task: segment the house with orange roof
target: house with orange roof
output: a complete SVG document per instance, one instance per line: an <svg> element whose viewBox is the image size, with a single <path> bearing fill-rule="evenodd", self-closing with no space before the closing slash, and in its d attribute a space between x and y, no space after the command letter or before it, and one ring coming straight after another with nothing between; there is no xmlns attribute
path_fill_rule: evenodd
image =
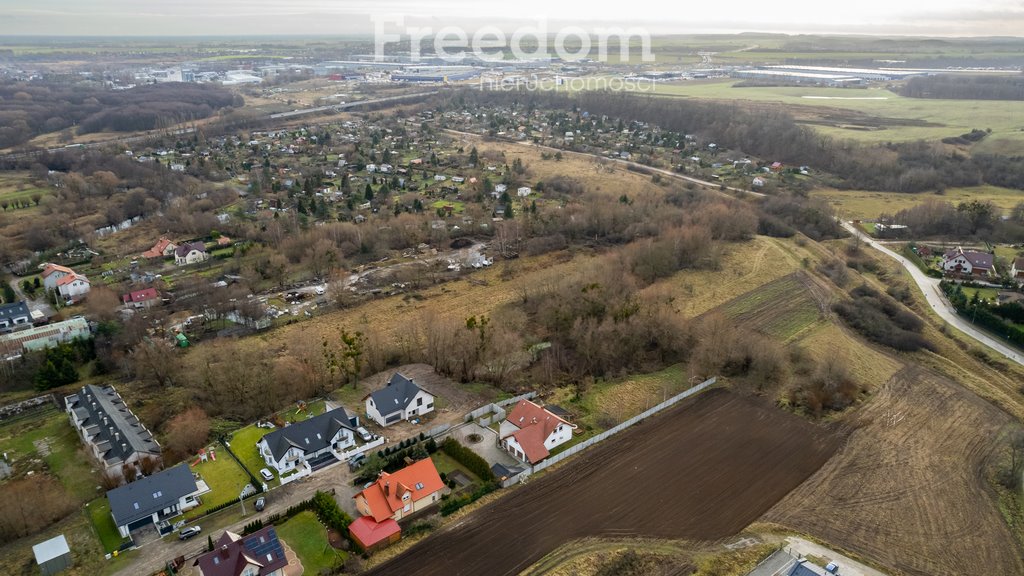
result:
<svg viewBox="0 0 1024 576"><path fill-rule="evenodd" d="M382 472L378 480L354 496L357 510L364 516L373 518L374 522L381 523L388 519L399 520L440 502L445 485L442 481L432 460L425 458L391 474Z"/></svg>
<svg viewBox="0 0 1024 576"><path fill-rule="evenodd" d="M507 452L519 460L532 465L541 461L550 455L550 450L570 440L576 426L550 411L528 400L524 399L519 401L500 424L499 429L500 446Z"/></svg>
<svg viewBox="0 0 1024 576"><path fill-rule="evenodd" d="M149 259L170 257L174 255L177 245L166 238L162 237L154 246L142 254L142 257Z"/></svg>
<svg viewBox="0 0 1024 576"><path fill-rule="evenodd" d="M87 294L91 288L89 280L84 276L67 267L50 263L41 264L43 284L47 291L55 291L66 300L79 300Z"/></svg>

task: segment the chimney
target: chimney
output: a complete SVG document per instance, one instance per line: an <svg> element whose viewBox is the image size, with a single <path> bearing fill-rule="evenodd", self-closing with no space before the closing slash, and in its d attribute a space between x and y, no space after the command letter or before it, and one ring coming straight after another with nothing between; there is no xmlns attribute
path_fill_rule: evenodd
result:
<svg viewBox="0 0 1024 576"><path fill-rule="evenodd" d="M127 452L127 445L126 443L122 443L121 445L122 449L123 452Z"/></svg>
<svg viewBox="0 0 1024 576"><path fill-rule="evenodd" d="M224 558L228 558L230 554L229 553L228 546L225 544L223 544L220 549L220 555Z"/></svg>
<svg viewBox="0 0 1024 576"><path fill-rule="evenodd" d="M389 481L386 481L384 487L384 492L385 496L389 496L390 494L389 485Z"/></svg>
<svg viewBox="0 0 1024 576"><path fill-rule="evenodd" d="M115 435L115 441L120 441L120 436L119 432L115 432L114 437Z"/></svg>

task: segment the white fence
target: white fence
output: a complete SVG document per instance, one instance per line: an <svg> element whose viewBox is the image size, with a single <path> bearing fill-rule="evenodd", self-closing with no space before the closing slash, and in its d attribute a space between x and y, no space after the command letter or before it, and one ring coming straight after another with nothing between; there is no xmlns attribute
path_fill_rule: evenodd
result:
<svg viewBox="0 0 1024 576"><path fill-rule="evenodd" d="M335 455L339 460L344 461L348 460L352 456L362 453L384 444L386 440L383 436L379 436L376 440L360 446L356 446L340 453L335 452Z"/></svg>
<svg viewBox="0 0 1024 576"><path fill-rule="evenodd" d="M502 487L507 487L526 479L530 474L538 472L576 454L585 449L596 444L669 407L688 397L696 394L714 385L717 381L717 377L713 377L629 419L606 431L571 447L563 452L548 458L515 476L509 478L502 482Z"/></svg>

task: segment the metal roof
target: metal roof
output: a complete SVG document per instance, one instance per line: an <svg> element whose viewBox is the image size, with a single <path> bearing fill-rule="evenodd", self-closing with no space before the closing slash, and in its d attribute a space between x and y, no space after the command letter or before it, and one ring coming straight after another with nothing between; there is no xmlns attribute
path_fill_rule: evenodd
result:
<svg viewBox="0 0 1024 576"><path fill-rule="evenodd" d="M383 417L400 410L407 408L421 388L410 379L401 374L396 372L389 379L385 388L373 392L369 394L377 410Z"/></svg>
<svg viewBox="0 0 1024 576"><path fill-rule="evenodd" d="M65 536L62 534L33 546L32 549L37 564L40 565L46 562L70 553L70 549Z"/></svg>

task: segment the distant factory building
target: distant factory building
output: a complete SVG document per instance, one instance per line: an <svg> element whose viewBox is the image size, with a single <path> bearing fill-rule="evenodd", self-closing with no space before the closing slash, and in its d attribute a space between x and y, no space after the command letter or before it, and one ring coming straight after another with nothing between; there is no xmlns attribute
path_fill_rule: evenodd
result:
<svg viewBox="0 0 1024 576"><path fill-rule="evenodd" d="M864 79L853 76L836 74L802 72L768 69L747 69L734 71L733 76L739 78L769 80L826 86L854 86L864 84Z"/></svg>

